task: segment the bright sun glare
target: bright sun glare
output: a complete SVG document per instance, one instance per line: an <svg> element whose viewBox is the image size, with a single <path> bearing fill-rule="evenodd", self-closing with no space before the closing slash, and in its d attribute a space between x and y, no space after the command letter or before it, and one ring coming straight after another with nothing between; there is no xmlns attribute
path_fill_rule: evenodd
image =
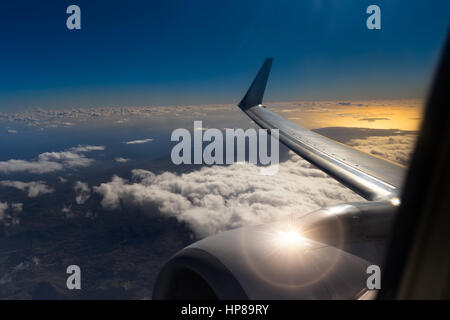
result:
<svg viewBox="0 0 450 320"><path fill-rule="evenodd" d="M303 239L300 234L297 230L288 230L290 231L286 231L280 232L279 237L280 235L280 242L285 245L297 245L301 243L303 243Z"/></svg>

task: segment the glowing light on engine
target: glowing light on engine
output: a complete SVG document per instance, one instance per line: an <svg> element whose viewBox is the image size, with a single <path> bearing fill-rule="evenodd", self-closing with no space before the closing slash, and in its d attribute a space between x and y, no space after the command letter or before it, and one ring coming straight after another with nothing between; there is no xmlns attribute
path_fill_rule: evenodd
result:
<svg viewBox="0 0 450 320"><path fill-rule="evenodd" d="M401 200L398 197L394 197L390 199L390 203L394 206L398 206L401 204Z"/></svg>
<svg viewBox="0 0 450 320"><path fill-rule="evenodd" d="M306 287L319 281L332 271L338 262L343 251L338 249L331 249L325 244L320 243L310 239L311 231L305 228L300 222L295 219L291 219L288 221L274 223L270 226L258 227L249 232L242 232L241 236L245 260L252 272L266 282L278 287L289 288L295 288Z"/></svg>
<svg viewBox="0 0 450 320"><path fill-rule="evenodd" d="M338 205L330 207L326 209L329 213L334 214L340 214L346 212L347 212L353 208L354 208L354 206L346 204L341 204L343 205Z"/></svg>
<svg viewBox="0 0 450 320"><path fill-rule="evenodd" d="M274 234L276 242L277 251L281 251L289 252L292 250L297 250L303 247L303 248L307 247L306 240L302 236L299 229L292 226L288 228L284 228Z"/></svg>
<svg viewBox="0 0 450 320"><path fill-rule="evenodd" d="M280 232L279 237L280 235L280 240L281 242L286 244L287 245L294 245L303 242L303 240L299 233L295 230L290 230L292 231L288 231Z"/></svg>

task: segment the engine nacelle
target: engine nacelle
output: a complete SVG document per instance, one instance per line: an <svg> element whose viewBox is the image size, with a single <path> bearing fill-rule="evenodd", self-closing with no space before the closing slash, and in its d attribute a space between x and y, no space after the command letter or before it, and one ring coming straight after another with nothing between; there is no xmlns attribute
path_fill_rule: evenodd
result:
<svg viewBox="0 0 450 320"><path fill-rule="evenodd" d="M199 241L178 252L165 265L158 276L153 293L153 299L357 299L366 293L367 267L373 264L382 265L385 242L396 209L388 202L371 202L340 205L319 210L295 220L283 221L261 226L240 228L222 233Z"/></svg>

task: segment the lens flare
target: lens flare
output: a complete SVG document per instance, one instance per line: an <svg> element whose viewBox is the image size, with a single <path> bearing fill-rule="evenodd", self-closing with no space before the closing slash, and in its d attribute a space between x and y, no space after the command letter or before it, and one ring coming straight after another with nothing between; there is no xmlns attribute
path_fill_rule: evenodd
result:
<svg viewBox="0 0 450 320"><path fill-rule="evenodd" d="M305 239L303 238L299 229L297 228L292 227L288 228L284 228L274 234L274 238L276 243L277 251L283 251L287 252L292 250L296 250L301 247L305 248L307 247Z"/></svg>
<svg viewBox="0 0 450 320"><path fill-rule="evenodd" d="M289 230L291 231L286 231L280 232L279 236L280 238L279 240L283 243L287 245L296 245L302 243L303 243L303 238L302 238L297 230Z"/></svg>
<svg viewBox="0 0 450 320"><path fill-rule="evenodd" d="M390 199L391 204L394 206L399 206L401 204L401 200L397 197L394 197Z"/></svg>

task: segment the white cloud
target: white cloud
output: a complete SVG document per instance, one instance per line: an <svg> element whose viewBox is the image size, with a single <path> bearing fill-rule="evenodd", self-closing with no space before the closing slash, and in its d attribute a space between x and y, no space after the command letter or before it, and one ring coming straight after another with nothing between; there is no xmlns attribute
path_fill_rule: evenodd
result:
<svg viewBox="0 0 450 320"><path fill-rule="evenodd" d="M23 208L23 204L21 203L13 203L9 204L6 202L0 202L0 222L6 227L18 225L20 223L20 219L17 217L19 213L21 213Z"/></svg>
<svg viewBox="0 0 450 320"><path fill-rule="evenodd" d="M11 159L7 161L0 161L0 172L4 173L21 172L26 171L32 173L36 173L41 174L61 170L63 169L63 165L61 163L38 160L40 161L31 161Z"/></svg>
<svg viewBox="0 0 450 320"><path fill-rule="evenodd" d="M23 203L11 203L11 208L14 212L19 213L21 213L23 210Z"/></svg>
<svg viewBox="0 0 450 320"><path fill-rule="evenodd" d="M9 207L8 203L6 202L0 202L0 221L2 221L5 217L5 212Z"/></svg>
<svg viewBox="0 0 450 320"><path fill-rule="evenodd" d="M189 225L199 237L210 235L225 230L247 225L254 225L282 219L293 215L298 216L328 205L352 201L363 201L363 199L299 157L290 152L290 158L281 164L278 174L271 176L263 176L259 174L259 167L251 164L234 164L230 166L219 166L205 167L199 170L179 175L168 172L157 175L147 170L132 170L133 179L132 183L115 175L110 182L94 187L94 191L102 195L101 205L107 209L116 209L124 205L136 206L144 208L158 208L161 214L173 217Z"/></svg>
<svg viewBox="0 0 450 320"><path fill-rule="evenodd" d="M0 173L27 172L40 174L52 172L61 170L65 168L86 167L92 164L94 160L87 157L82 153L99 150L104 150L105 147L101 146L79 146L60 152L46 152L38 155L37 160L31 160L33 161L11 159L7 161L0 161Z"/></svg>
<svg viewBox="0 0 450 320"><path fill-rule="evenodd" d="M55 191L54 189L46 185L47 184L43 181L37 181L27 182L17 181L3 180L5 181L0 181L0 185L2 186L15 188L24 191L28 192L28 197L34 198L35 197L45 194L51 193Z"/></svg>
<svg viewBox="0 0 450 320"><path fill-rule="evenodd" d="M76 203L80 205L85 203L90 197L91 193L91 189L89 188L88 184L80 181L77 181L74 185L74 189L76 193L76 198L75 196Z"/></svg>
<svg viewBox="0 0 450 320"><path fill-rule="evenodd" d="M85 146L80 145L76 147L71 147L73 148L69 149L70 151L79 153L80 152L100 151L105 150L105 147L103 146L99 146L83 145Z"/></svg>
<svg viewBox="0 0 450 320"><path fill-rule="evenodd" d="M152 138L148 138L146 139L138 140L134 140L126 142L123 143L130 145L133 144L140 144L147 143L153 141L153 139Z"/></svg>
<svg viewBox="0 0 450 320"><path fill-rule="evenodd" d="M125 163L129 161L131 159L127 158L118 157L114 159L116 160L115 161L119 163Z"/></svg>
<svg viewBox="0 0 450 320"><path fill-rule="evenodd" d="M70 151L65 151L63 152L47 152L43 153L38 156L39 161L48 162L56 162L60 163L65 167L73 168L74 167L87 167L95 160L87 158L83 155Z"/></svg>
<svg viewBox="0 0 450 320"><path fill-rule="evenodd" d="M72 218L76 216L74 212L72 212L72 210L71 206L65 206L61 209L62 213L64 213L66 218L68 219Z"/></svg>
<svg viewBox="0 0 450 320"><path fill-rule="evenodd" d="M61 183L66 183L68 180L66 178L59 176L58 178Z"/></svg>
<svg viewBox="0 0 450 320"><path fill-rule="evenodd" d="M348 144L358 150L396 162L403 165L407 165L411 157L414 148L417 135L399 135L397 136L371 136L364 139L353 139L348 142Z"/></svg>

